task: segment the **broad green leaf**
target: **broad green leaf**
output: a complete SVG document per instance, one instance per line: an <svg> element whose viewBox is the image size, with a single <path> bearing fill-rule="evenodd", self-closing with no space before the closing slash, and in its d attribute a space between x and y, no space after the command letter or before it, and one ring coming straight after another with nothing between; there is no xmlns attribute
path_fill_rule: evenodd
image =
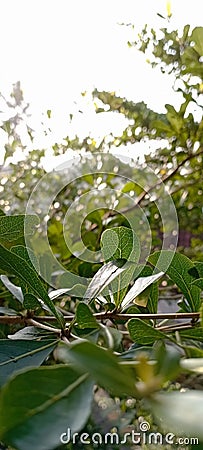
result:
<svg viewBox="0 0 203 450"><path fill-rule="evenodd" d="M24 295L24 300L23 304L24 308L29 309L35 309L41 306L41 304L37 298L33 294L29 293L28 293Z"/></svg>
<svg viewBox="0 0 203 450"><path fill-rule="evenodd" d="M124 259L132 263L124 273L120 274L118 278L111 284L111 289L114 294L114 299L116 306L120 306L122 300L125 295L127 287L133 278L135 268L135 264L138 262L140 254L140 246L139 241L136 235L132 229L126 227L120 226L112 229L108 229L104 231L101 237L102 252L104 257L105 261L120 259Z"/></svg>
<svg viewBox="0 0 203 450"><path fill-rule="evenodd" d="M149 401L152 411L160 425L163 429L175 434L178 436L189 436L198 438L203 441L203 430L201 416L202 418L203 392L201 391L193 391L187 392L173 392L161 394L157 394Z"/></svg>
<svg viewBox="0 0 203 450"><path fill-rule="evenodd" d="M37 273L32 266L28 264L28 262L13 252L9 251L0 244L0 265L1 269L13 274L19 277L28 287L37 297L41 298L48 307L53 314L57 319L63 328L63 320L61 316L56 309L53 303L50 299Z"/></svg>
<svg viewBox="0 0 203 450"><path fill-rule="evenodd" d="M129 333L131 338L136 344L145 345L153 344L156 340L165 339L166 339L166 335L158 330L157 330L142 320L138 319L130 319L127 325L128 327Z"/></svg>
<svg viewBox="0 0 203 450"><path fill-rule="evenodd" d="M132 229L126 227L120 226L122 227L116 227L112 229L108 229L103 232L101 238L102 251L105 261L120 259L125 259L132 262L138 262L140 254L140 246L139 241L136 235Z"/></svg>
<svg viewBox="0 0 203 450"><path fill-rule="evenodd" d="M92 279L84 295L84 301L89 301L96 298L104 289L107 286L117 277L125 270L126 270L127 264L124 263L126 262L122 260L120 261L111 261L101 267Z"/></svg>
<svg viewBox="0 0 203 450"><path fill-rule="evenodd" d="M71 362L84 371L88 371L92 378L101 386L117 395L123 395L123 394L135 396L136 395L135 382L134 377L130 371L120 365L118 359L108 349L108 351L90 342L84 341L82 342L75 342L68 348L67 346L67 353L64 362L69 363Z"/></svg>
<svg viewBox="0 0 203 450"><path fill-rule="evenodd" d="M184 369L195 372L196 373L203 374L203 358L189 358L187 359L182 359L180 362L180 366Z"/></svg>
<svg viewBox="0 0 203 450"><path fill-rule="evenodd" d="M148 260L152 265L156 266L159 270L163 270L179 288L187 300L191 311L195 312L199 310L201 304L200 293L200 289L192 284L194 278L187 272L191 269L194 268L194 264L185 256L178 253L173 254L172 251L163 250L163 251L156 252L149 257Z"/></svg>
<svg viewBox="0 0 203 450"><path fill-rule="evenodd" d="M40 267L39 262L37 258L32 249L29 248L24 246L25 245L15 245L17 246L12 246L10 250L17 255L27 262L32 269L33 267L34 266L38 273L39 271L40 273Z"/></svg>
<svg viewBox="0 0 203 450"><path fill-rule="evenodd" d="M70 367L58 365L29 370L23 373L19 374L3 387L0 397L0 414L1 418L0 429L0 439L11 446L23 450L51 450L61 445L61 435L65 436L68 428L74 433L80 431L84 426L89 416L91 409L93 383L88 378L86 374L79 374Z"/></svg>
<svg viewBox="0 0 203 450"><path fill-rule="evenodd" d="M57 341L45 341L41 342L20 340L15 342L13 341L1 339L0 342L0 385L4 384L8 377L12 374L20 369L25 368L31 366L39 366L44 360L52 351L56 345Z"/></svg>
<svg viewBox="0 0 203 450"><path fill-rule="evenodd" d="M89 307L84 303L80 302L77 307L75 319L79 328L83 329L88 328L99 328L99 325L93 315Z"/></svg>
<svg viewBox="0 0 203 450"><path fill-rule="evenodd" d="M139 295L142 292L149 286L154 282L161 278L164 274L164 272L160 272L160 273L146 277L141 277L137 279L132 287L124 298L121 305L122 307L123 308L133 301L135 304L140 305L139 298L137 301L135 300Z"/></svg>
<svg viewBox="0 0 203 450"><path fill-rule="evenodd" d="M0 278L5 287L9 290L16 299L20 301L20 303L23 303L24 298L23 296L22 289L19 287L15 285L10 281L6 275L1 275Z"/></svg>
<svg viewBox="0 0 203 450"><path fill-rule="evenodd" d="M39 222L38 217L34 215L21 215L11 216L1 215L0 218L0 242L2 243L11 242L18 239L23 236L24 236L24 232L25 222L26 224L26 235L33 234L34 230L34 229Z"/></svg>

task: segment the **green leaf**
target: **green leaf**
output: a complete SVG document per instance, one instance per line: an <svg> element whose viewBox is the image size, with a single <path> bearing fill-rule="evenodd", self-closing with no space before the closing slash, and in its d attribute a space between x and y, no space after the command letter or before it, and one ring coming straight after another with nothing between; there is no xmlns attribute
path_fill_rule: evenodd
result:
<svg viewBox="0 0 203 450"><path fill-rule="evenodd" d="M193 31L191 37L191 41L194 41L195 44L193 48L195 49L195 51L200 55L198 56L203 56L203 27L195 27Z"/></svg>
<svg viewBox="0 0 203 450"><path fill-rule="evenodd" d="M99 325L93 315L93 314L88 306L84 303L80 302L77 307L75 319L79 328L83 329L88 328L99 328Z"/></svg>
<svg viewBox="0 0 203 450"><path fill-rule="evenodd" d="M191 269L194 268L194 264L185 256L178 253L173 253L172 251L162 250L164 251L159 251L149 256L148 260L152 265L156 266L159 270L163 270L179 288L187 300L188 302L190 311L194 312L199 310L201 304L200 293L200 289L192 284L194 278L187 272Z"/></svg>
<svg viewBox="0 0 203 450"><path fill-rule="evenodd" d="M196 286L202 290L203 290L203 278L200 278L194 281L193 282L192 284L195 286Z"/></svg>
<svg viewBox="0 0 203 450"><path fill-rule="evenodd" d="M37 366L41 364L44 360L52 351L56 345L57 341L46 341L40 342L20 340L15 342L13 341L1 339L0 342L0 385L4 384L8 377L12 374L20 369L32 366Z"/></svg>
<svg viewBox="0 0 203 450"><path fill-rule="evenodd" d="M122 308L126 307L127 305L133 301L135 304L140 305L139 298L136 302L135 298L149 286L154 282L161 278L164 274L164 272L160 272L160 273L146 277L141 277L137 279L132 287L128 292L121 304Z"/></svg>
<svg viewBox="0 0 203 450"><path fill-rule="evenodd" d="M1 417L0 430L0 438L3 442L21 450L51 450L61 445L60 438L62 434L66 434L68 427L74 433L80 431L84 426L89 416L91 408L93 384L88 378L86 374L79 374L71 368L72 367L60 366L41 367L38 369L29 370L18 375L7 384L2 390L0 397L0 413Z"/></svg>
<svg viewBox="0 0 203 450"><path fill-rule="evenodd" d="M108 351L90 342L84 342L75 342L67 349L67 353L64 362L68 363L72 362L78 367L83 370L88 371L92 378L101 386L115 394L120 396L124 394L135 396L136 392L134 376L132 374L128 369L120 365L117 358L108 349Z"/></svg>
<svg viewBox="0 0 203 450"><path fill-rule="evenodd" d="M34 230L34 229L39 222L38 217L35 215L26 215L4 216L0 215L0 242L2 243L11 242L18 239L23 236L24 236L24 228L26 223L26 234L29 235L33 234Z"/></svg>
<svg viewBox="0 0 203 450"><path fill-rule="evenodd" d="M0 278L5 287L9 290L16 299L20 301L21 305L22 304L24 299L23 295L22 290L21 288L15 285L11 282L10 281L6 275L1 275Z"/></svg>
<svg viewBox="0 0 203 450"><path fill-rule="evenodd" d="M138 262L140 254L140 246L139 241L136 235L132 229L126 227L120 226L122 227L116 227L112 229L108 229L103 232L101 238L102 251L105 261L120 259L125 259L132 262Z"/></svg>
<svg viewBox="0 0 203 450"><path fill-rule="evenodd" d="M91 301L91 300L96 298L104 289L107 286L126 269L127 264L123 264L126 262L122 260L120 261L111 261L101 267L92 279L84 295L84 301Z"/></svg>
<svg viewBox="0 0 203 450"><path fill-rule="evenodd" d="M39 307L40 305L41 307L41 305L37 298L32 294L28 293L24 295L24 300L23 304L24 308L29 309L35 309Z"/></svg>
<svg viewBox="0 0 203 450"><path fill-rule="evenodd" d="M203 341L203 327L198 326L187 330L183 330L179 332L181 337L185 339L190 339L194 340Z"/></svg>
<svg viewBox="0 0 203 450"><path fill-rule="evenodd" d="M28 262L13 252L9 251L0 244L0 265L1 269L13 274L14 274L20 278L36 296L42 299L59 322L62 327L64 326L63 319L61 315L56 309L53 303L50 299L37 273L33 268Z"/></svg>
<svg viewBox="0 0 203 450"><path fill-rule="evenodd" d="M114 299L116 306L120 306L122 300L125 295L127 287L132 280L135 268L135 264L138 262L140 254L140 246L139 241L136 235L132 229L126 227L120 226L112 229L108 229L104 231L101 237L102 252L104 257L105 261L120 259L124 259L130 262L131 264L126 271L117 278L111 285L111 289L114 294L115 292Z"/></svg>
<svg viewBox="0 0 203 450"><path fill-rule="evenodd" d="M155 416L161 427L178 436L189 436L198 438L203 441L203 430L201 416L202 418L203 392L201 391L193 391L189 392L173 392L161 394L157 394L149 403Z"/></svg>
<svg viewBox="0 0 203 450"><path fill-rule="evenodd" d="M130 319L127 325L129 332L131 338L136 344L145 345L153 344L156 340L165 339L166 339L166 335L163 333L157 330L142 320L138 319Z"/></svg>

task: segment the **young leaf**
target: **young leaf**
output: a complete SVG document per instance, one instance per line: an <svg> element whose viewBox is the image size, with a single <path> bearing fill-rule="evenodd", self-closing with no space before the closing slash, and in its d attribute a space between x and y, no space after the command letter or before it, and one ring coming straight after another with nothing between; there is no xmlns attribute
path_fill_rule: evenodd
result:
<svg viewBox="0 0 203 450"><path fill-rule="evenodd" d="M156 394L155 398L151 398L149 403L156 418L162 427L166 430L179 436L190 436L198 438L202 441L203 439L203 428L201 419L202 415L203 395L203 391L193 391L189 392L173 392L161 394Z"/></svg>
<svg viewBox="0 0 203 450"><path fill-rule="evenodd" d="M164 250L162 251L156 252L149 257L148 260L152 265L156 266L159 270L163 270L179 288L188 301L190 311L194 312L199 310L201 304L200 293L200 289L192 283L194 279L188 271L196 266L185 256L178 253L174 253L171 251Z"/></svg>
<svg viewBox="0 0 203 450"><path fill-rule="evenodd" d="M84 426L89 416L91 409L93 382L89 380L86 374L79 374L70 367L58 365L29 370L23 373L19 374L3 387L0 397L0 414L1 418L0 429L0 439L7 444L21 450L51 450L61 445L61 435L65 436L68 428L73 433L80 431Z"/></svg>
<svg viewBox="0 0 203 450"><path fill-rule="evenodd" d="M28 264L28 262L13 252L9 251L0 244L0 265L1 269L14 274L20 278L31 290L37 297L41 298L48 307L53 314L57 319L62 327L64 325L62 316L56 309L53 303L50 299L37 273L32 266Z"/></svg>
<svg viewBox="0 0 203 450"><path fill-rule="evenodd" d="M111 261L101 267L92 279L85 293L84 297L84 301L86 302L91 301L91 300L96 298L104 289L107 286L126 269L127 264L124 264L123 260L119 261Z"/></svg>
<svg viewBox="0 0 203 450"><path fill-rule="evenodd" d="M75 319L79 328L83 329L88 328L99 328L99 325L93 315L89 307L84 303L80 302L77 307Z"/></svg>
<svg viewBox="0 0 203 450"><path fill-rule="evenodd" d="M135 300L138 295L154 282L161 278L164 274L164 272L160 272L160 273L146 277L141 277L137 279L132 287L124 298L121 304L122 308L126 307L127 305L133 301L134 301L135 304L140 305L140 302Z"/></svg>
<svg viewBox="0 0 203 450"><path fill-rule="evenodd" d="M138 262L140 254L140 246L139 241L136 235L132 229L126 227L120 226L121 227L116 227L112 229L108 229L103 232L101 238L102 251L105 261L120 259L125 259L132 262Z"/></svg>
<svg viewBox="0 0 203 450"><path fill-rule="evenodd" d="M71 362L81 369L89 372L92 378L100 385L114 393L116 395L121 395L126 394L134 396L136 395L136 391L134 377L130 371L119 364L118 359L110 352L90 342L84 341L82 342L75 342L68 348L67 346L67 352L65 357L64 362Z"/></svg>
<svg viewBox="0 0 203 450"><path fill-rule="evenodd" d="M12 216L0 215L0 242L3 243L11 242L18 239L23 236L24 236L24 232L25 222L26 224L26 234L33 234L35 226L38 225L39 221L37 216L35 215L16 215Z"/></svg>
<svg viewBox="0 0 203 450"><path fill-rule="evenodd" d="M45 341L41 342L21 340L19 341L13 341L1 339L0 342L0 385L4 384L8 377L12 374L20 369L25 368L31 366L37 366L41 364L44 360L52 351L56 345L57 341Z"/></svg>
<svg viewBox="0 0 203 450"><path fill-rule="evenodd" d="M127 324L130 336L133 341L137 344L144 345L148 345L152 344L157 340L164 339L166 338L165 334L154 328L142 320L138 319L131 319Z"/></svg>

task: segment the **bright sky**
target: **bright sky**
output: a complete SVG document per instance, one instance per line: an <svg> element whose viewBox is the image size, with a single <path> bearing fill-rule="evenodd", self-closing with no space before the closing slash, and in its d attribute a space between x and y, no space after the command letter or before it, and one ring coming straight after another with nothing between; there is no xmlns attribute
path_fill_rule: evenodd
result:
<svg viewBox="0 0 203 450"><path fill-rule="evenodd" d="M11 90L12 83L20 79L25 98L30 103L34 116L35 127L39 126L41 119L41 113L50 108L53 112L51 127L54 131L55 137L60 139L69 133L68 114L79 108L73 103L79 100L80 93L84 90L90 92L95 86L100 90L107 90L114 91L130 100L139 101L144 100L148 105L156 110L164 111L164 104L172 102L172 94L171 83L167 76L163 76L157 70L153 70L145 63L145 56L132 49L128 48L127 41L132 39L133 35L129 27L118 26L119 22L131 22L135 24L135 32L140 31L145 22L153 26L165 26L165 22L156 15L157 11L166 16L166 0L39 0L1 0L0 11L0 38L1 46L0 61L1 65L0 76L0 91L7 95ZM193 26L201 26L202 12L202 0L187 1L183 0L172 0L171 5L173 16L172 25L180 28L188 22ZM124 124L117 120L107 121L102 117L96 118L87 96L83 108L85 112L76 123L77 129L81 133L98 134L98 130L115 131Z"/></svg>

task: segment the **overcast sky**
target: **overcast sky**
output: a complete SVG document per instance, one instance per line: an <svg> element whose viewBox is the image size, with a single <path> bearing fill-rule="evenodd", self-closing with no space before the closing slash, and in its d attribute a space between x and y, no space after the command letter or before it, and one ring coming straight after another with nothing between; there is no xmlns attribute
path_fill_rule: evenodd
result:
<svg viewBox="0 0 203 450"><path fill-rule="evenodd" d="M166 15L166 0L160 0L28 0L0 0L0 40L1 44L0 61L0 91L8 94L11 90L12 83L20 79L26 100L31 104L32 109L35 115L50 108L53 112L53 127L63 133L67 124L68 113L74 108L73 101L78 101L80 92L86 90L90 92L95 87L101 90L110 90L126 97L130 100L139 101L143 100L151 107L157 110L164 111L164 104L171 101L172 90L170 81L167 76L163 76L157 70L153 70L145 63L145 56L127 46L127 40L132 38L132 33L129 28L118 26L120 22L134 22L137 33L146 22L151 26L165 26L164 21L157 17L157 12ZM202 25L202 0L187 1L183 0L172 0L171 5L173 16L173 25L181 27L189 22L192 26ZM81 114L80 128L89 131L92 126L96 129L97 125L92 125L93 111L87 103L85 119ZM106 123L107 131L110 124Z"/></svg>

